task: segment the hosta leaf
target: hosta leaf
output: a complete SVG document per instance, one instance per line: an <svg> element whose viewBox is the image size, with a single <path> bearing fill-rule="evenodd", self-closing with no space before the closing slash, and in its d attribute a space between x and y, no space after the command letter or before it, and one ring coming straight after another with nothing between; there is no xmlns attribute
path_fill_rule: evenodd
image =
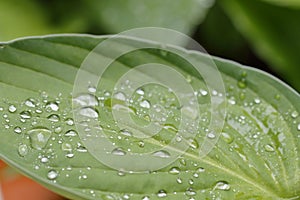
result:
<svg viewBox="0 0 300 200"><path fill-rule="evenodd" d="M72 97L73 85L78 69L90 51L106 38L77 35L62 35L38 38L30 38L1 44L0 53L0 80L1 96L0 109L0 158L21 171L54 191L73 199L233 199L300 199L300 162L299 158L300 138L300 96L288 86L266 73L225 60L213 58L223 77L226 93L212 90L205 85L203 77L199 76L184 58L189 58L205 66L209 58L200 53L171 47L161 50L161 45L157 44L157 49L144 49L131 52L118 58L105 73L97 86L91 85L86 91L75 98L73 102L87 106L80 114L100 122L96 128L103 130L109 139L117 148L111 153L118 157L130 152L144 153L153 151L159 162L170 156L168 150L157 151L168 144L176 136L180 122L177 117L181 114L188 114L193 120L187 122L192 126L196 120L193 116L193 111L179 106L178 97L196 94L200 111L198 128L194 138L188 141L189 149L173 162L161 169L138 173L116 170L97 160L92 154L92 148L85 146L85 140L95 133L89 132L93 127L86 127L87 135L80 139L78 127L74 123L72 108ZM182 74L186 81L196 92L192 94L175 94L167 88L152 84L145 85L132 95L129 108L131 117L138 125L145 125L154 120L149 110L157 103L163 106L158 112L162 115L167 111L165 119L159 122L164 128L152 137L141 139L126 130L120 130L111 114L113 109L124 107L127 97L114 90L114 86L121 76L132 68L143 63L157 63L166 64ZM227 113L224 127L215 147L204 157L199 157L199 151L204 141L214 139L215 135L208 130L210 122L212 98L221 99L226 96ZM149 43L139 40L127 39L124 43L116 43L108 50L117 51L125 47ZM107 55L96 54L103 60L97 63L101 69ZM132 77L147 80L147 74L140 73L141 77ZM127 88L130 82L126 82L120 85ZM90 121L79 121L83 126ZM145 136L153 133L144 131ZM96 142L94 148L98 148Z"/></svg>
<svg viewBox="0 0 300 200"><path fill-rule="evenodd" d="M300 87L300 84L298 80L300 58L299 58L298 53L300 49L300 42L298 38L300 31L300 27L298 22L300 18L300 10L277 6L257 0L230 0L221 2L228 14L239 29L251 42L258 53L263 58L276 70L285 78L286 82L290 83L293 87L299 91Z"/></svg>
<svg viewBox="0 0 300 200"><path fill-rule="evenodd" d="M300 2L297 0L263 0L270 3L273 3L277 5L286 6L290 6L292 8L299 8L300 6Z"/></svg>

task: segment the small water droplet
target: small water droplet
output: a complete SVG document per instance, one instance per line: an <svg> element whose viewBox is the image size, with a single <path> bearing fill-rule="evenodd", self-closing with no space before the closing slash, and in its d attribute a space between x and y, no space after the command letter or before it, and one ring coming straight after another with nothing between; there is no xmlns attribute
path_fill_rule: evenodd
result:
<svg viewBox="0 0 300 200"><path fill-rule="evenodd" d="M141 107L149 109L151 106L150 102L148 100L144 100L140 102L140 105Z"/></svg>
<svg viewBox="0 0 300 200"><path fill-rule="evenodd" d="M176 181L178 184L182 184L182 179L181 178L177 178Z"/></svg>
<svg viewBox="0 0 300 200"><path fill-rule="evenodd" d="M297 130L300 131L300 122L297 127Z"/></svg>
<svg viewBox="0 0 300 200"><path fill-rule="evenodd" d="M65 155L67 156L65 157L69 158L73 158L75 154L71 152Z"/></svg>
<svg viewBox="0 0 300 200"><path fill-rule="evenodd" d="M30 119L32 116L30 112L28 111L22 111L20 114L21 118L24 119Z"/></svg>
<svg viewBox="0 0 300 200"><path fill-rule="evenodd" d="M197 194L195 190L192 188L188 188L185 193L187 196L195 196Z"/></svg>
<svg viewBox="0 0 300 200"><path fill-rule="evenodd" d="M69 137L73 137L77 135L77 132L76 131L71 129L72 130L68 130L65 134L65 136Z"/></svg>
<svg viewBox="0 0 300 200"><path fill-rule="evenodd" d="M196 170L201 173L205 172L205 169L202 167L200 167Z"/></svg>
<svg viewBox="0 0 300 200"><path fill-rule="evenodd" d="M230 190L230 186L228 182L224 181L221 181L217 182L214 188L215 189L221 190L228 191Z"/></svg>
<svg viewBox="0 0 300 200"><path fill-rule="evenodd" d="M144 91L142 88L138 88L136 91L136 93L140 95L144 95L145 92Z"/></svg>
<svg viewBox="0 0 300 200"><path fill-rule="evenodd" d="M121 134L129 137L132 136L132 133L129 131L125 129L124 129L120 130L120 132Z"/></svg>
<svg viewBox="0 0 300 200"><path fill-rule="evenodd" d="M146 196L142 197L142 200L150 200L150 197L149 196Z"/></svg>
<svg viewBox="0 0 300 200"><path fill-rule="evenodd" d="M153 156L163 158L169 158L171 156L170 153L164 150L159 150L161 151L157 151L152 154Z"/></svg>
<svg viewBox="0 0 300 200"><path fill-rule="evenodd" d="M36 103L34 99L30 98L26 100L25 101L25 105L32 108L36 107Z"/></svg>
<svg viewBox="0 0 300 200"><path fill-rule="evenodd" d="M47 175L47 178L50 180L55 180L58 176L58 172L55 170L50 170Z"/></svg>
<svg viewBox="0 0 300 200"><path fill-rule="evenodd" d="M62 142L61 148L63 151L67 151L68 152L72 151L72 149L73 149L71 144L66 142L64 142L63 144Z"/></svg>
<svg viewBox="0 0 300 200"><path fill-rule="evenodd" d="M300 114L296 111L293 111L291 114L292 118L297 118L299 115Z"/></svg>
<svg viewBox="0 0 300 200"><path fill-rule="evenodd" d="M45 105L47 106L45 107L47 112L58 111L59 109L59 107L57 103L55 102L49 102Z"/></svg>
<svg viewBox="0 0 300 200"><path fill-rule="evenodd" d="M208 92L206 90L200 89L200 94L203 96L207 96L208 94Z"/></svg>
<svg viewBox="0 0 300 200"><path fill-rule="evenodd" d="M213 133L211 132L207 134L207 137L211 139L213 139L217 136Z"/></svg>
<svg viewBox="0 0 300 200"><path fill-rule="evenodd" d="M192 76L188 75L186 77L186 81L189 83L193 82L192 81Z"/></svg>
<svg viewBox="0 0 300 200"><path fill-rule="evenodd" d="M50 115L46 118L50 121L53 122L59 122L60 121L60 117L58 115L54 114Z"/></svg>
<svg viewBox="0 0 300 200"><path fill-rule="evenodd" d="M52 132L48 129L44 128L36 128L27 132L27 133L30 137L31 145L34 149L40 150L44 148L47 144Z"/></svg>
<svg viewBox="0 0 300 200"><path fill-rule="evenodd" d="M157 194L158 197L161 198L167 197L167 192L164 190L159 190L159 192Z"/></svg>
<svg viewBox="0 0 300 200"><path fill-rule="evenodd" d="M42 157L41 160L42 163L46 163L50 160L46 157Z"/></svg>
<svg viewBox="0 0 300 200"><path fill-rule="evenodd" d="M139 141L138 144L139 147L142 148L146 145L145 144L144 141Z"/></svg>
<svg viewBox="0 0 300 200"><path fill-rule="evenodd" d="M237 84L239 88L244 89L247 87L247 84L245 79L244 78L242 79L239 81L238 80L238 84Z"/></svg>
<svg viewBox="0 0 300 200"><path fill-rule="evenodd" d="M18 126L14 128L14 132L18 134L20 134L22 131L21 127Z"/></svg>
<svg viewBox="0 0 300 200"><path fill-rule="evenodd" d="M199 144L196 139L192 138L191 138L189 139L188 140L189 146L194 149L198 149L199 148Z"/></svg>
<svg viewBox="0 0 300 200"><path fill-rule="evenodd" d="M56 127L54 130L55 133L61 133L62 131L62 127L58 126L60 127Z"/></svg>
<svg viewBox="0 0 300 200"><path fill-rule="evenodd" d="M94 93L96 92L96 87L92 86L89 86L88 89L89 92Z"/></svg>
<svg viewBox="0 0 300 200"><path fill-rule="evenodd" d="M178 129L172 124L166 124L164 125L164 129L165 129L171 132L176 133L178 132Z"/></svg>
<svg viewBox="0 0 300 200"><path fill-rule="evenodd" d="M268 152L274 152L275 150L273 146L269 144L268 144L264 146L264 149Z"/></svg>
<svg viewBox="0 0 300 200"><path fill-rule="evenodd" d="M255 98L254 101L256 104L260 104L261 102L262 101L258 98Z"/></svg>
<svg viewBox="0 0 300 200"><path fill-rule="evenodd" d="M18 148L18 151L19 155L23 157L27 155L28 153L28 146L25 144L20 144Z"/></svg>
<svg viewBox="0 0 300 200"><path fill-rule="evenodd" d="M180 173L180 169L177 167L172 167L169 171L170 174L174 175L178 175Z"/></svg>
<svg viewBox="0 0 300 200"><path fill-rule="evenodd" d="M66 124L70 126L74 125L74 120L71 118L67 118L65 121Z"/></svg>
<svg viewBox="0 0 300 200"><path fill-rule="evenodd" d="M16 112L17 108L13 105L10 105L8 109L10 113L12 113Z"/></svg>
<svg viewBox="0 0 300 200"><path fill-rule="evenodd" d="M127 154L126 153L122 148L115 148L111 153L111 154L119 156L123 156Z"/></svg>
<svg viewBox="0 0 300 200"><path fill-rule="evenodd" d="M224 139L225 142L229 144L233 142L233 137L229 134L225 132L221 132L223 133L221 134L223 139Z"/></svg>
<svg viewBox="0 0 300 200"><path fill-rule="evenodd" d="M92 118L98 118L99 115L97 110L91 107L86 107L81 109L80 108L79 114L85 117Z"/></svg>

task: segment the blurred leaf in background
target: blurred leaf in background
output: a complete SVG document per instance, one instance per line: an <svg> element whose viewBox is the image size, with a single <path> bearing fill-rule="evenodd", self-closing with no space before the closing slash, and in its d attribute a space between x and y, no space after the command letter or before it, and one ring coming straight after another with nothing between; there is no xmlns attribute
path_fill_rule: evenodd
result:
<svg viewBox="0 0 300 200"><path fill-rule="evenodd" d="M300 50L300 9L288 7L283 7L268 3L261 0L227 0L225 1L220 1L238 29L241 31L250 42L260 56L264 59L283 77L285 81L292 85L296 90L300 91L300 83L299 79L300 71L299 65L300 63L300 58L299 54Z"/></svg>

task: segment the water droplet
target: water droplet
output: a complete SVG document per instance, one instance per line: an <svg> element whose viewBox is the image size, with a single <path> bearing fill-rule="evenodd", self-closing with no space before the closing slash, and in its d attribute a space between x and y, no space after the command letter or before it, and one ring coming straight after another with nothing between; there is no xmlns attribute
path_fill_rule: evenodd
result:
<svg viewBox="0 0 300 200"><path fill-rule="evenodd" d="M92 86L89 86L88 89L89 92L94 93L96 92L96 87Z"/></svg>
<svg viewBox="0 0 300 200"><path fill-rule="evenodd" d="M73 150L71 149L73 149L71 144L66 142L64 142L63 144L62 142L61 149L64 151L68 151L69 152Z"/></svg>
<svg viewBox="0 0 300 200"><path fill-rule="evenodd" d="M66 157L69 158L73 158L74 156L74 154L70 152L71 153L66 154Z"/></svg>
<svg viewBox="0 0 300 200"><path fill-rule="evenodd" d="M217 182L214 188L215 189L224 190L225 191L229 191L230 190L230 186L228 182L224 181L220 181L218 182Z"/></svg>
<svg viewBox="0 0 300 200"><path fill-rule="evenodd" d="M13 113L16 112L17 108L13 105L10 105L8 109L9 111L9 112Z"/></svg>
<svg viewBox="0 0 300 200"><path fill-rule="evenodd" d="M27 133L30 137L31 145L34 149L40 150L44 148L47 144L52 132L48 129L44 128L36 128L27 132Z"/></svg>
<svg viewBox="0 0 300 200"><path fill-rule="evenodd" d="M140 95L144 95L145 92L144 91L142 88L138 88L136 91L136 93Z"/></svg>
<svg viewBox="0 0 300 200"><path fill-rule="evenodd" d="M55 170L50 170L47 175L47 178L50 180L55 180L58 176L58 172Z"/></svg>
<svg viewBox="0 0 300 200"><path fill-rule="evenodd" d="M188 140L189 146L194 149L198 149L199 148L199 144L196 139L192 138L191 138L189 139Z"/></svg>
<svg viewBox="0 0 300 200"><path fill-rule="evenodd" d="M260 104L261 102L262 101L258 98L255 98L254 101L256 104Z"/></svg>
<svg viewBox="0 0 300 200"><path fill-rule="evenodd" d="M116 148L111 152L113 155L122 156L126 155L126 152L121 148Z"/></svg>
<svg viewBox="0 0 300 200"><path fill-rule="evenodd" d="M170 153L164 150L159 150L161 151L157 151L152 154L153 156L163 158L169 158L171 156Z"/></svg>
<svg viewBox="0 0 300 200"><path fill-rule="evenodd" d="M213 133L211 132L207 134L207 137L211 139L213 139L217 136Z"/></svg>
<svg viewBox="0 0 300 200"><path fill-rule="evenodd" d="M238 84L237 84L239 88L244 89L247 87L246 80L244 78L242 79L239 81L238 80Z"/></svg>
<svg viewBox="0 0 300 200"><path fill-rule="evenodd" d="M145 144L143 141L139 141L138 144L139 147L142 148L146 145Z"/></svg>
<svg viewBox="0 0 300 200"><path fill-rule="evenodd" d="M193 82L192 81L192 76L188 75L186 77L186 81L189 83Z"/></svg>
<svg viewBox="0 0 300 200"><path fill-rule="evenodd" d="M24 119L30 119L32 116L30 112L28 111L22 111L20 114L21 118Z"/></svg>
<svg viewBox="0 0 300 200"><path fill-rule="evenodd" d="M93 107L94 106L98 106L99 103L97 97L95 95L89 94L83 94L78 96L74 98L73 99L73 103L78 106L89 106Z"/></svg>
<svg viewBox="0 0 300 200"><path fill-rule="evenodd" d="M69 137L73 137L77 135L77 132L76 131L71 129L72 130L68 130L65 134L65 136Z"/></svg>
<svg viewBox="0 0 300 200"><path fill-rule="evenodd" d="M169 171L170 174L174 175L178 175L180 173L180 169L177 167L172 167Z"/></svg>
<svg viewBox="0 0 300 200"><path fill-rule="evenodd" d="M83 153L87 152L87 148L82 144L79 142L78 141L76 150L79 152Z"/></svg>
<svg viewBox="0 0 300 200"><path fill-rule="evenodd" d="M203 96L207 96L208 94L208 92L206 90L200 89L200 94Z"/></svg>
<svg viewBox="0 0 300 200"><path fill-rule="evenodd" d="M196 190L195 192L192 188L188 188L185 193L187 196L195 196L196 194Z"/></svg>
<svg viewBox="0 0 300 200"><path fill-rule="evenodd" d="M222 134L221 135L225 142L229 144L233 142L233 137L227 133L226 132L222 132Z"/></svg>
<svg viewBox="0 0 300 200"><path fill-rule="evenodd" d="M297 127L297 130L300 131L300 122Z"/></svg>
<svg viewBox="0 0 300 200"><path fill-rule="evenodd" d="M32 108L36 107L36 103L34 99L30 98L26 100L25 101L25 105Z"/></svg>
<svg viewBox="0 0 300 200"><path fill-rule="evenodd" d="M74 120L71 118L67 118L65 121L66 124L70 126L73 126L74 124Z"/></svg>
<svg viewBox="0 0 300 200"><path fill-rule="evenodd" d="M159 192L157 194L158 197L161 198L167 197L167 192L164 190L159 190Z"/></svg>
<svg viewBox="0 0 300 200"><path fill-rule="evenodd" d="M297 118L299 115L300 114L296 111L293 111L291 114L292 118Z"/></svg>
<svg viewBox="0 0 300 200"><path fill-rule="evenodd" d="M50 115L46 118L50 121L53 122L59 122L60 121L60 117L58 115L54 114Z"/></svg>
<svg viewBox="0 0 300 200"><path fill-rule="evenodd" d="M22 131L22 129L18 126L14 128L14 132L18 134L20 134Z"/></svg>
<svg viewBox="0 0 300 200"><path fill-rule="evenodd" d="M98 118L99 115L97 110L91 107L84 107L86 108L82 108L79 112L80 115L90 118Z"/></svg>
<svg viewBox="0 0 300 200"><path fill-rule="evenodd" d="M42 163L46 163L50 160L46 157L42 157L41 160Z"/></svg>
<svg viewBox="0 0 300 200"><path fill-rule="evenodd" d="M121 134L129 137L132 136L132 133L129 131L125 129L124 129L120 130L120 132Z"/></svg>
<svg viewBox="0 0 300 200"><path fill-rule="evenodd" d="M146 196L142 197L142 200L150 200L150 197L149 196Z"/></svg>
<svg viewBox="0 0 300 200"><path fill-rule="evenodd" d="M165 129L171 132L176 133L178 132L178 129L172 124L166 124L164 125L164 129Z"/></svg>
<svg viewBox="0 0 300 200"><path fill-rule="evenodd" d="M120 100L121 101L125 101L126 99L126 97L124 93L122 92L118 92L114 94L114 98Z"/></svg>
<svg viewBox="0 0 300 200"><path fill-rule="evenodd" d="M182 179L181 178L177 178L176 181L178 184L182 184Z"/></svg>
<svg viewBox="0 0 300 200"><path fill-rule="evenodd" d="M144 100L140 102L140 105L141 107L149 109L151 106L150 102L148 100Z"/></svg>
<svg viewBox="0 0 300 200"><path fill-rule="evenodd" d="M20 144L18 148L18 151L19 155L23 157L27 155L28 153L28 148L26 144Z"/></svg>
<svg viewBox="0 0 300 200"><path fill-rule="evenodd" d="M268 144L264 146L264 149L268 152L274 152L275 150L273 146L269 144Z"/></svg>
<svg viewBox="0 0 300 200"><path fill-rule="evenodd" d="M205 172L205 169L202 167L200 167L196 170L201 173Z"/></svg>
<svg viewBox="0 0 300 200"><path fill-rule="evenodd" d="M59 109L59 107L57 103L55 102L48 102L46 105L46 110L47 112L58 111Z"/></svg>
<svg viewBox="0 0 300 200"><path fill-rule="evenodd" d="M56 127L54 130L55 133L61 133L62 131L62 127L58 126L60 127Z"/></svg>

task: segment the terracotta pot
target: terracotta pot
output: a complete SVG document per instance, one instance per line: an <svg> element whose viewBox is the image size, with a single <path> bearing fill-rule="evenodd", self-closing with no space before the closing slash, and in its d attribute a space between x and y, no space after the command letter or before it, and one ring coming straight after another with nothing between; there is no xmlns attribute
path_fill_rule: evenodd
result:
<svg viewBox="0 0 300 200"><path fill-rule="evenodd" d="M63 200L63 198L48 190L42 186L30 179L19 174L0 160L0 200L18 200L22 199L27 200Z"/></svg>

